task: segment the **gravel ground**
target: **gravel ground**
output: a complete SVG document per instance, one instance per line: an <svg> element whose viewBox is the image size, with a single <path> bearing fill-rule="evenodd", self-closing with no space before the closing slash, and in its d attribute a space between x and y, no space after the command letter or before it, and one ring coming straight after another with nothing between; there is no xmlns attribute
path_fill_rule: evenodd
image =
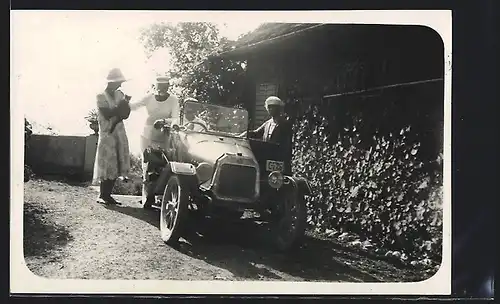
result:
<svg viewBox="0 0 500 304"><path fill-rule="evenodd" d="M267 249L266 228L249 221L242 221L235 223L210 223L185 237L177 248L169 247L161 241L159 233L158 210L142 210L136 198L114 196L124 204L120 206L105 206L95 202L97 191L84 185L73 185L57 181L33 180L25 183L24 220L24 250L26 262L31 271L37 275L49 278L96 279L119 279L238 280L357 282L396 282L422 280L422 274L411 268L382 260L364 252L345 247L338 243L309 236L303 248L289 255L278 254Z"/></svg>

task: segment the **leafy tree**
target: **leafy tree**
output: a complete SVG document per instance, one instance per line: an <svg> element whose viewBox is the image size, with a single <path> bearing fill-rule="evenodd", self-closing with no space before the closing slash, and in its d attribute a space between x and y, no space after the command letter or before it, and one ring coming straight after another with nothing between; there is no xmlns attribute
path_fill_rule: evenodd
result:
<svg viewBox="0 0 500 304"><path fill-rule="evenodd" d="M187 22L174 25L167 23L156 23L142 30L140 39L150 57L154 51L165 47L171 55L171 69L166 74L173 79L172 90L182 99L188 96L194 97L201 101L225 105L241 105L241 90L243 89L246 63L237 61L216 59L208 60L211 55L229 50L231 46L231 41L221 36L218 27L212 23L196 22Z"/></svg>

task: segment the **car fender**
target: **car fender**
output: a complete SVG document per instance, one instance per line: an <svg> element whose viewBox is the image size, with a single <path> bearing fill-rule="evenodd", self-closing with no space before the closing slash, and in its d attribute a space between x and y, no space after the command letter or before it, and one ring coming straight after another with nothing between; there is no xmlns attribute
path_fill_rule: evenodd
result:
<svg viewBox="0 0 500 304"><path fill-rule="evenodd" d="M191 176L196 175L196 170L195 166L189 163L175 162L169 162L170 171L175 174Z"/></svg>
<svg viewBox="0 0 500 304"><path fill-rule="evenodd" d="M188 183L191 187L197 185L196 169L193 165L189 163L173 162L169 162L165 167L161 173L156 183L155 192L162 192L165 187L167 183L169 178L174 174L175 174L181 177L181 179Z"/></svg>
<svg viewBox="0 0 500 304"><path fill-rule="evenodd" d="M297 188L298 192L299 193L303 195L309 196L313 195L313 192L309 183L305 178L296 176L285 176L285 180L286 178L293 186Z"/></svg>

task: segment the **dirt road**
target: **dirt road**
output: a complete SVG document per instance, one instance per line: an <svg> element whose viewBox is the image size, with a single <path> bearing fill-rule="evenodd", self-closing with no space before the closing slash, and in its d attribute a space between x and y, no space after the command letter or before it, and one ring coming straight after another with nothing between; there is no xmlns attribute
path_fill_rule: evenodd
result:
<svg viewBox="0 0 500 304"><path fill-rule="evenodd" d="M247 221L231 224L213 223L203 229L209 232L204 236L199 233L190 233L176 249L162 243L159 234L158 211L141 209L136 199L118 199L125 203L121 206L105 206L95 202L96 192L90 188L53 181L33 180L25 184L24 227L24 241L26 262L31 271L40 276L52 278L101 279L153 279L204 280L267 280L290 281L349 281L353 282L400 281L412 281L421 279L419 271L376 258L364 252L345 247L333 241L323 240L309 236L303 248L288 256L278 254L266 249L266 228Z"/></svg>

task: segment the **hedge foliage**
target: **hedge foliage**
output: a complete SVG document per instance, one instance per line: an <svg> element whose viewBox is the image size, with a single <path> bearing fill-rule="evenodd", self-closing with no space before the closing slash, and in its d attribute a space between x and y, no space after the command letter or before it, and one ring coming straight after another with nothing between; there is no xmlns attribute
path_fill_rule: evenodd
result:
<svg viewBox="0 0 500 304"><path fill-rule="evenodd" d="M314 230L324 231L332 229L343 232L355 233L363 239L389 249L403 251L410 257L428 257L437 261L441 260L442 232L442 159L441 154L435 159L419 158L421 143L412 131L411 123L402 127L398 132L383 134L378 132L378 128L373 129L367 128L361 115L350 116L349 123L342 126L342 132L332 132L332 122L326 109L316 105L309 108L295 124L294 153L293 163L294 173L305 177L310 181L315 192L315 196L307 198L308 210L308 222Z"/></svg>
<svg viewBox="0 0 500 304"><path fill-rule="evenodd" d="M131 169L129 173L128 180L126 181L117 180L114 187L113 192L114 194L129 195L136 195L140 196L142 193L142 160L137 156L132 154L130 157L131 159Z"/></svg>

